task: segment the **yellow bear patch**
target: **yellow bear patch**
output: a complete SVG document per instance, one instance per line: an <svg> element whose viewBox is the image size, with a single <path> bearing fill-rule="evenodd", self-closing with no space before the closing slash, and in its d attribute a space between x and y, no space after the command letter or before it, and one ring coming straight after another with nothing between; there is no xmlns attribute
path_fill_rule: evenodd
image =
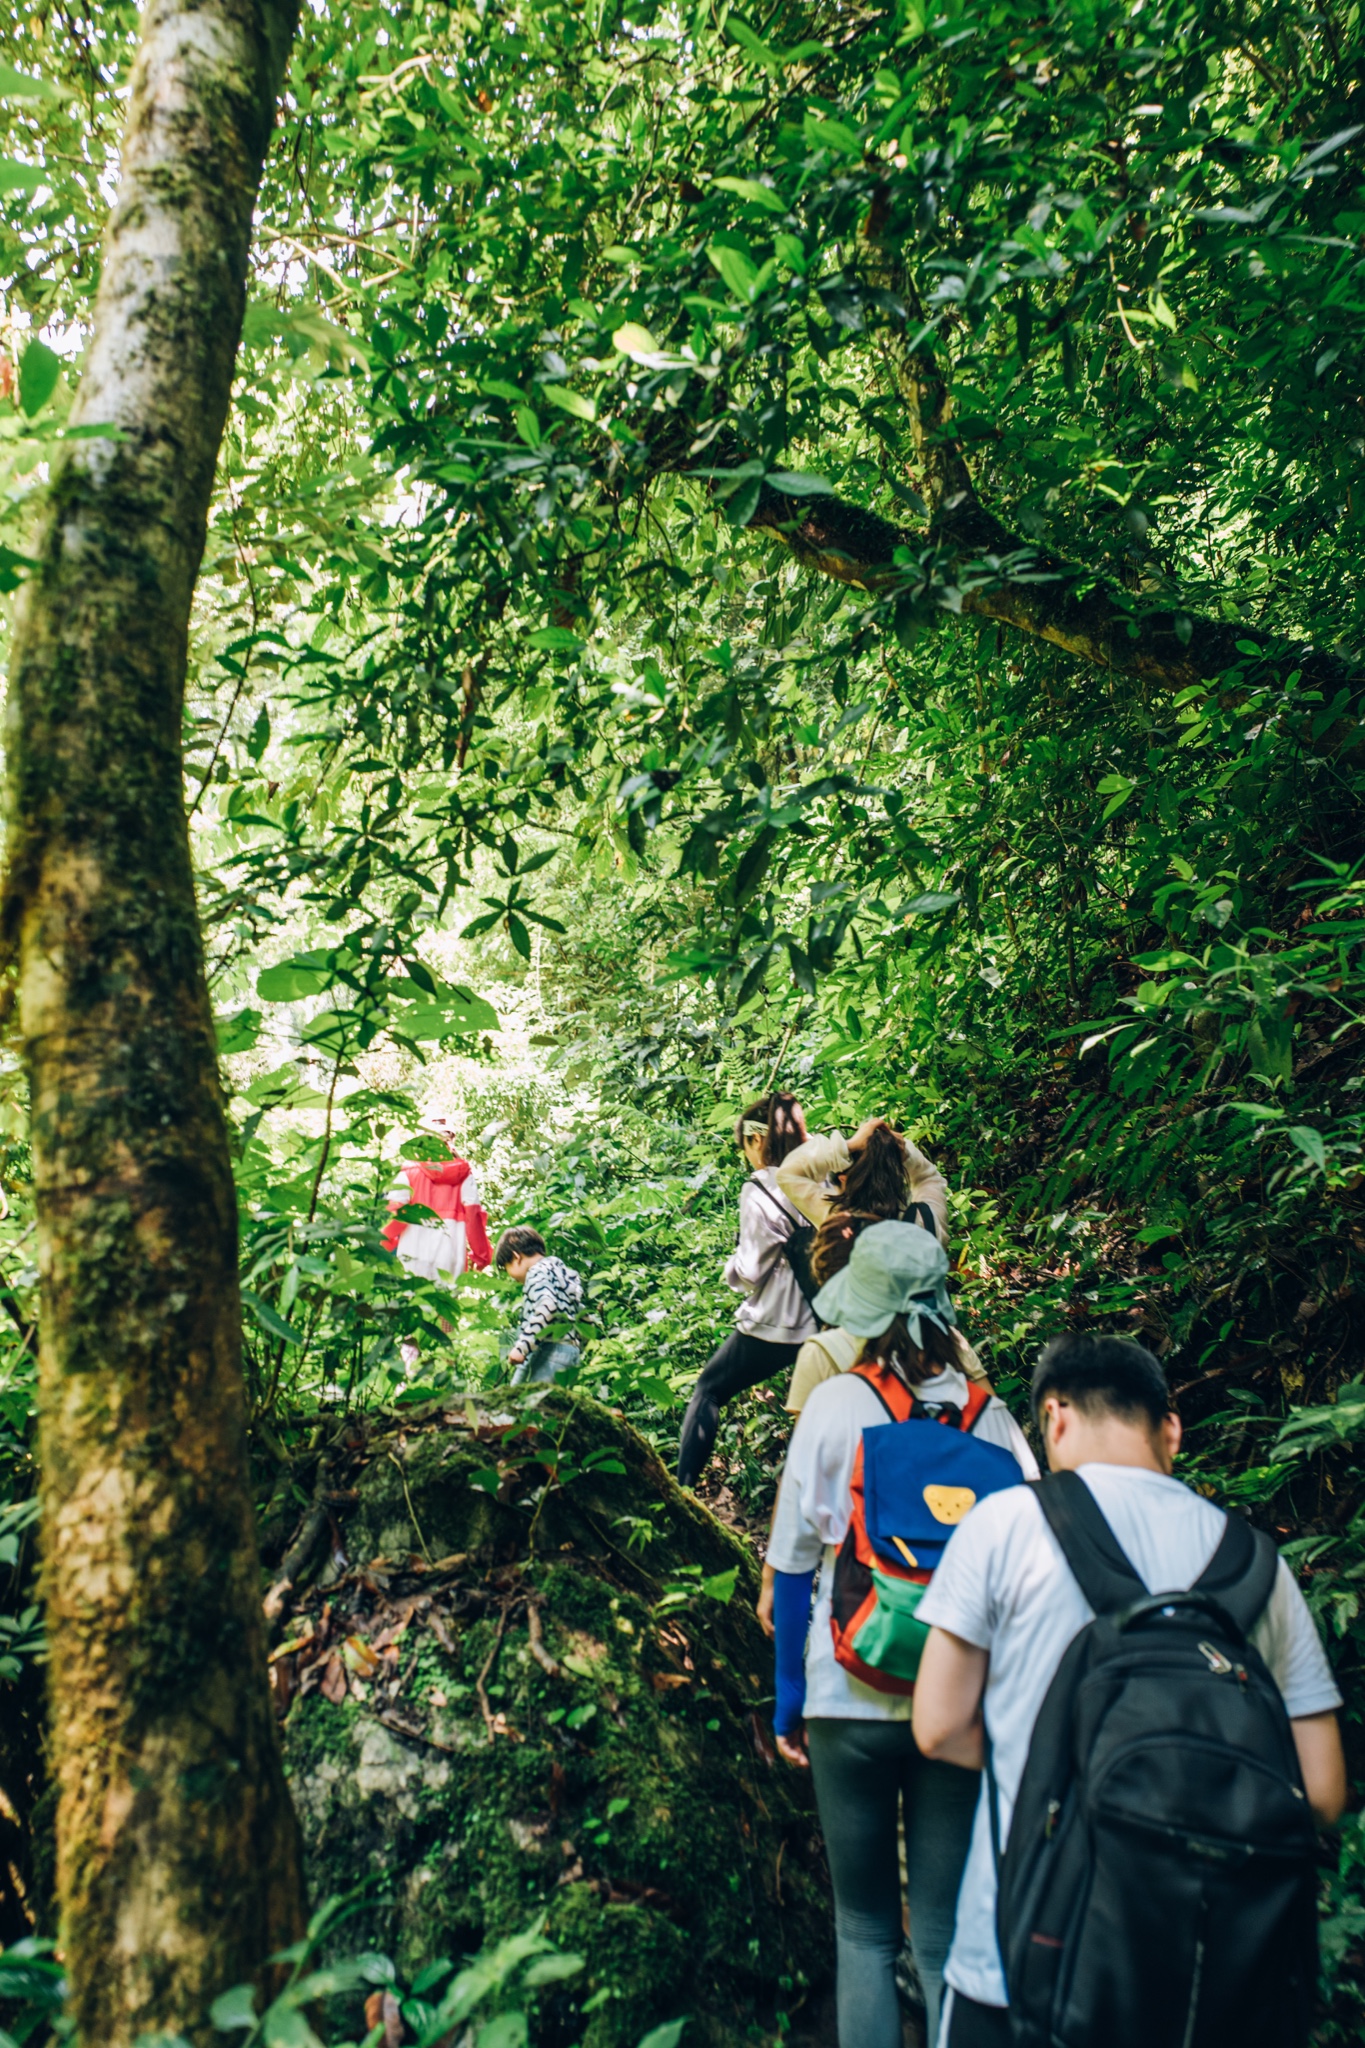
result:
<svg viewBox="0 0 1365 2048"><path fill-rule="evenodd" d="M923 1497L934 1519L942 1524L955 1525L960 1523L975 1502L976 1496L972 1488L954 1487L929 1484L923 1490Z"/></svg>

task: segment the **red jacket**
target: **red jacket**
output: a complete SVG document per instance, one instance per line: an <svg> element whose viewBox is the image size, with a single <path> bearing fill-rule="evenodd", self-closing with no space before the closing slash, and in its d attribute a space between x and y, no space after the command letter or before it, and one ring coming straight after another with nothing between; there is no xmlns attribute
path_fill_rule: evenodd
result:
<svg viewBox="0 0 1365 2048"><path fill-rule="evenodd" d="M479 1270L491 1264L492 1250L488 1234L486 1212L477 1199L477 1184L471 1185L471 1199L465 1199L465 1184L472 1182L472 1167L462 1159L454 1156L448 1162L407 1164L400 1169L411 1190L406 1200L423 1205L444 1218L465 1225L468 1265ZM393 1252L407 1225L395 1215L384 1231L384 1244ZM405 1205L400 1197L391 1195L388 1206L395 1209Z"/></svg>

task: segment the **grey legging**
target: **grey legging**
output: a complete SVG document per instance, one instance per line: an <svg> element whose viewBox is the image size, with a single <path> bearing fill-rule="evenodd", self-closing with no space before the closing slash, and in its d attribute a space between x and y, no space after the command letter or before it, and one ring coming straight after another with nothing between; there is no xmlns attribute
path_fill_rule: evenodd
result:
<svg viewBox="0 0 1365 2048"><path fill-rule="evenodd" d="M839 2048L901 2048L902 2034L894 1973L902 1936L897 1827L898 1805L903 1800L911 1938L927 2005L927 2039L931 2048L937 2033L945 1963L952 1936L958 1889L967 1853L980 1782L977 1773L923 1758L916 1747L909 1721L814 1718L806 1723L816 1795L835 1895Z"/></svg>

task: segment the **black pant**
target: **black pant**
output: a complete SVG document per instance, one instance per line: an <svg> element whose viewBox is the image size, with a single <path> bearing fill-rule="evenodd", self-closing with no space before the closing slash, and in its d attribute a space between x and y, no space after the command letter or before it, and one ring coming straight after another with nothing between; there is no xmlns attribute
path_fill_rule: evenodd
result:
<svg viewBox="0 0 1365 2048"><path fill-rule="evenodd" d="M796 1344L769 1342L736 1330L715 1352L699 1376L682 1425L678 1466L679 1484L693 1487L712 1453L718 1429L720 1407L738 1393L765 1380L793 1364L800 1346Z"/></svg>
<svg viewBox="0 0 1365 2048"><path fill-rule="evenodd" d="M954 1989L947 2034L941 2048L1010 2048L1011 2032L1008 2008L990 2006L970 2000Z"/></svg>

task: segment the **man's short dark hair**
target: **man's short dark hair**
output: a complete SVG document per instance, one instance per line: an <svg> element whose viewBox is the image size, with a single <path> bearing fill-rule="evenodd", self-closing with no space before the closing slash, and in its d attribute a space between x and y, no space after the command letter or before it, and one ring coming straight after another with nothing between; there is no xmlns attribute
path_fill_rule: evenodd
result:
<svg viewBox="0 0 1365 2048"><path fill-rule="evenodd" d="M514 1226L501 1234L494 1251L494 1264L499 1269L505 1269L515 1257L546 1254L546 1243L537 1231L529 1226Z"/></svg>
<svg viewBox="0 0 1365 2048"><path fill-rule="evenodd" d="M1040 1418L1043 1401L1050 1394L1064 1399L1090 1419L1108 1414L1130 1422L1145 1421L1155 1430L1170 1412L1170 1397L1163 1366L1149 1350L1130 1339L1106 1335L1068 1334L1051 1340L1042 1352L1033 1377L1031 1395L1035 1421Z"/></svg>

